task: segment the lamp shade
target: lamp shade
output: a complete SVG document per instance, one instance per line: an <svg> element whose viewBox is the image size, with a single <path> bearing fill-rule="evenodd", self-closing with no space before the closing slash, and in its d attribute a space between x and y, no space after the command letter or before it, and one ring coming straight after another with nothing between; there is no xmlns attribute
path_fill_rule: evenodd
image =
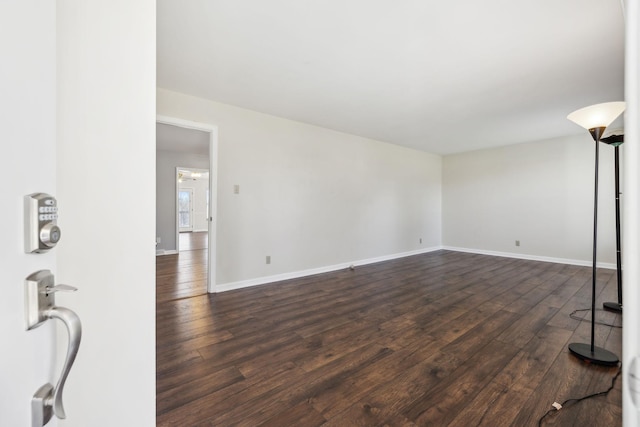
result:
<svg viewBox="0 0 640 427"><path fill-rule="evenodd" d="M600 127L606 128L608 126L625 110L626 102L607 102L593 105L579 109L569 114L567 118L587 130Z"/></svg>

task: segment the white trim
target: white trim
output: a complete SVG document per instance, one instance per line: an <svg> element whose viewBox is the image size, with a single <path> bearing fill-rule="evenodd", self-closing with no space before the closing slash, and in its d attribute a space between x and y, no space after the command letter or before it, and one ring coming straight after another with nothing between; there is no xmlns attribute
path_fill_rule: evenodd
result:
<svg viewBox="0 0 640 427"><path fill-rule="evenodd" d="M161 115L156 115L156 122L180 127L208 132L210 136L209 145L209 213L212 219L208 223L208 257L207 290L210 294L216 292L216 266L217 207L217 186L218 164L218 126L209 124L202 123ZM176 239L176 245L180 244Z"/></svg>
<svg viewBox="0 0 640 427"><path fill-rule="evenodd" d="M178 254L178 251L174 250L168 250L158 249L160 250L156 250L156 256L172 255L177 254Z"/></svg>
<svg viewBox="0 0 640 427"><path fill-rule="evenodd" d="M441 250L485 255L555 263L582 266L591 266L591 261L579 260L503 252L445 246L439 246L424 249L394 254L368 259L305 270L233 282L216 285L216 292L223 292L298 278L330 272L348 268L351 266L358 266L381 262ZM616 265L612 263L598 263L596 267L608 269L616 269Z"/></svg>
<svg viewBox="0 0 640 427"><path fill-rule="evenodd" d="M492 251L477 249L443 246L442 249L451 251L486 255L520 259L565 264L581 266L592 266L592 261L584 260L579 260L532 255L515 253ZM596 265L598 268L613 269L617 268L615 264L598 262Z"/></svg>
<svg viewBox="0 0 640 427"><path fill-rule="evenodd" d="M335 271L348 268L352 266L359 266L386 261L435 251L443 249L440 247L430 247L432 248L423 249L373 258L311 269L306 270L261 277L257 278L223 284L216 286L216 292L222 292L276 282L324 273Z"/></svg>

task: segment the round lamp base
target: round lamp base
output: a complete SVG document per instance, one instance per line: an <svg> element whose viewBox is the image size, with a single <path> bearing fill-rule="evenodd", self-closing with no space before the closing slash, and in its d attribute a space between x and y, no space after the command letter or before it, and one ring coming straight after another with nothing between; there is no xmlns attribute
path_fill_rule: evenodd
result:
<svg viewBox="0 0 640 427"><path fill-rule="evenodd" d="M620 313L622 313L622 305L616 302L606 302L604 303L603 304L603 308L606 310L615 312Z"/></svg>
<svg viewBox="0 0 640 427"><path fill-rule="evenodd" d="M619 362L618 357L613 353L605 349L598 347L594 347L594 351L592 353L590 344L578 343L572 343L568 346L570 351L573 355L586 362L600 365L611 366L617 366Z"/></svg>

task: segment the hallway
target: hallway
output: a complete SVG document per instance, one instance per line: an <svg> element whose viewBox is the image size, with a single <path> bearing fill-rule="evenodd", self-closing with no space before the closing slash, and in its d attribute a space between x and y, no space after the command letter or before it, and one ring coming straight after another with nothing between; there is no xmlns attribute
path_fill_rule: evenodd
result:
<svg viewBox="0 0 640 427"><path fill-rule="evenodd" d="M194 233L180 233L179 238L180 254L156 256L156 303L206 294L207 282L207 232L196 232Z"/></svg>

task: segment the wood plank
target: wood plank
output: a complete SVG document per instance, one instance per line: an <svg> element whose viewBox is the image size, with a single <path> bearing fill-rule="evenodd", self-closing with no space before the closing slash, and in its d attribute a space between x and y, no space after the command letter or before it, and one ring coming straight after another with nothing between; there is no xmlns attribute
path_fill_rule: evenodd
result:
<svg viewBox="0 0 640 427"><path fill-rule="evenodd" d="M472 402L463 409L448 426L463 427L470 425L483 426L494 426L511 425L523 405L530 397L570 338L571 332L559 328L547 327L542 331L506 365L476 397Z"/></svg>
<svg viewBox="0 0 640 427"><path fill-rule="evenodd" d="M260 424L259 427L270 427L297 426L313 427L318 426L325 425L326 419L314 409L311 405L306 402L300 402L300 403L279 413L275 416Z"/></svg>
<svg viewBox="0 0 640 427"><path fill-rule="evenodd" d="M219 390L223 389L230 385L243 381L244 377L240 373L234 366L223 370L219 370L205 375L195 375L189 382L181 381L174 381L171 388L157 393L157 414L161 414ZM200 372L207 372L202 368Z"/></svg>
<svg viewBox="0 0 640 427"><path fill-rule="evenodd" d="M453 421L454 417L473 401L475 397L509 362L518 352L518 347L496 341L492 341L476 353L467 359L464 363L448 376L427 391L418 399L410 403L402 412L406 417L419 425L447 425Z"/></svg>

